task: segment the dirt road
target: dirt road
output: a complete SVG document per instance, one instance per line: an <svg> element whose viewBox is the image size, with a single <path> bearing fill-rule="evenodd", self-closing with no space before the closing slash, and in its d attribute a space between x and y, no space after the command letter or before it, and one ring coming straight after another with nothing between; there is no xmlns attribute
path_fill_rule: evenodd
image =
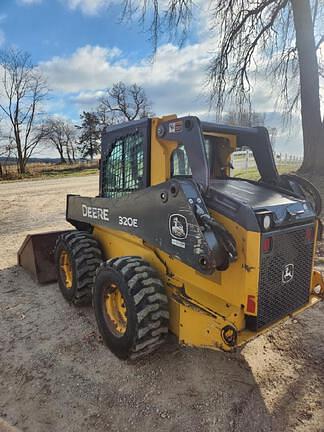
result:
<svg viewBox="0 0 324 432"><path fill-rule="evenodd" d="M97 194L97 176L90 176L55 180L1 184L0 193L0 417L24 431L36 432L125 431L171 431L176 432L223 431L297 431L301 432L324 431L324 327L323 323L324 301L295 320L289 320L272 331L254 340L240 351L232 354L180 347L172 339L156 354L135 364L119 362L102 344L99 340L92 309L70 307L62 297L56 285L38 286L16 265L16 252L25 235L29 232L64 228L65 193Z"/></svg>

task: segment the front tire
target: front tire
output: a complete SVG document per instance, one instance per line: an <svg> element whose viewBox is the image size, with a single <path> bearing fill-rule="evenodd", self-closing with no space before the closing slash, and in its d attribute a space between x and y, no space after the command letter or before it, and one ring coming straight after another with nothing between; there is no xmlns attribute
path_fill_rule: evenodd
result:
<svg viewBox="0 0 324 432"><path fill-rule="evenodd" d="M169 318L168 301L163 285L156 272L147 262L138 257L122 257L113 259L104 263L98 268L95 280L93 295L93 305L99 330L106 345L120 359L132 359L144 356L154 351L165 339L168 332L168 322Z"/></svg>
<svg viewBox="0 0 324 432"><path fill-rule="evenodd" d="M93 284L94 277L97 269L102 262L102 254L98 243L90 233L81 231L73 231L62 235L58 238L55 249L55 258L57 273L59 287L65 299L77 305L86 305L91 304Z"/></svg>

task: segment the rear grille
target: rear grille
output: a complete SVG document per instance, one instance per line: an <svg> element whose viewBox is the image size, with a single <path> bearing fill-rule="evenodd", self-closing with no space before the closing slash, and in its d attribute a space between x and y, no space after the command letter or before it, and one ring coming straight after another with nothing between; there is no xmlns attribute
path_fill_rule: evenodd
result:
<svg viewBox="0 0 324 432"><path fill-rule="evenodd" d="M314 235L312 240L306 240L306 230L312 229L314 234L314 224L295 227L269 234L263 234L261 238L261 246L265 238L272 237L272 249L270 253L261 253L261 263L258 302L258 315L254 325L256 330L291 313L308 302L309 298L309 290L311 278L314 240ZM291 280L291 273L293 276Z"/></svg>

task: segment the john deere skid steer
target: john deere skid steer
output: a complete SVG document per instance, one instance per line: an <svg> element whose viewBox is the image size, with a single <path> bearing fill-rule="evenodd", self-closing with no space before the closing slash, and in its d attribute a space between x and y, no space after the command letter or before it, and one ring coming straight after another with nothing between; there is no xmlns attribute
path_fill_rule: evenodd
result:
<svg viewBox="0 0 324 432"><path fill-rule="evenodd" d="M99 194L96 198L71 195L67 197L66 218L76 229L56 235L55 259L58 282L63 295L70 302L77 304L92 303L99 329L104 341L114 354L123 359L139 357L155 350L164 340L169 330L176 335L180 342L188 345L229 350L251 339L282 319L300 312L319 301L324 291L322 276L313 270L313 264L316 240L322 232L318 216L321 210L320 196L315 188L305 180L296 176L280 176L277 171L268 134L266 128L240 128L201 122L197 117L170 117L145 119L111 127L103 134ZM231 154L239 148L250 148L261 178L257 182L231 176Z"/></svg>

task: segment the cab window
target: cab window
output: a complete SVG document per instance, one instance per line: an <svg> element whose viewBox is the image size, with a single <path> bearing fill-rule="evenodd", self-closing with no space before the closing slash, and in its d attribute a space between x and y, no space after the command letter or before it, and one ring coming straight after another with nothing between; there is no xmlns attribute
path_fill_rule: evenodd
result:
<svg viewBox="0 0 324 432"><path fill-rule="evenodd" d="M113 198L117 198L128 194L144 187L144 141L143 134L139 132L117 139L113 145L110 153L103 162L103 168L102 189L104 197Z"/></svg>
<svg viewBox="0 0 324 432"><path fill-rule="evenodd" d="M191 170L189 165L189 161L183 144L180 144L173 152L171 158L171 176L190 176L192 175Z"/></svg>
<svg viewBox="0 0 324 432"><path fill-rule="evenodd" d="M231 177L237 177L249 180L258 181L261 177L260 173L258 169L256 161L252 151L249 147L242 147L232 155L232 162Z"/></svg>
<svg viewBox="0 0 324 432"><path fill-rule="evenodd" d="M229 173L230 165L230 154L233 152L229 140L223 137L205 136L204 142L208 163L209 164L210 178L220 178L224 177ZM173 152L171 158L171 176L190 176L192 175L187 155L183 144L180 144Z"/></svg>

